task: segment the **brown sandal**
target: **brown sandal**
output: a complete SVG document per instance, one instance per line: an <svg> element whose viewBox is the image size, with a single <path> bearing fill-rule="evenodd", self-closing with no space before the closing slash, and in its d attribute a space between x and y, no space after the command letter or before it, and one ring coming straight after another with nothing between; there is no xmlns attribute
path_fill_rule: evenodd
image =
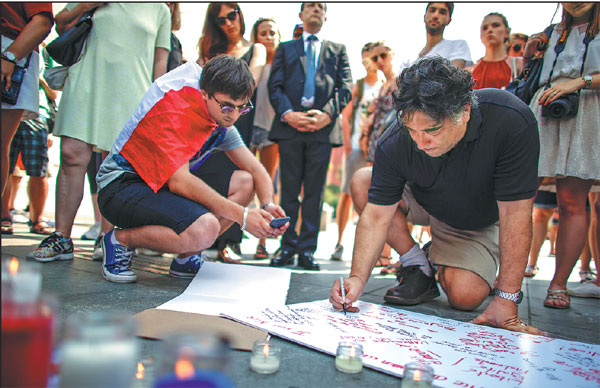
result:
<svg viewBox="0 0 600 388"><path fill-rule="evenodd" d="M384 256L380 256L375 265L375 267L386 267L390 265L391 265L391 263L392 257Z"/></svg>
<svg viewBox="0 0 600 388"><path fill-rule="evenodd" d="M1 234L6 235L14 235L12 218L10 217L2 217L1 220Z"/></svg>
<svg viewBox="0 0 600 388"><path fill-rule="evenodd" d="M269 258L269 255L265 245L261 244L259 244L256 249L256 252L254 256L254 259L258 260L267 259Z"/></svg>
<svg viewBox="0 0 600 388"><path fill-rule="evenodd" d="M41 220L37 220L39 221L33 222L31 223L30 230L31 233L43 235L49 235L53 233L55 231L46 223L48 222Z"/></svg>
<svg viewBox="0 0 600 388"><path fill-rule="evenodd" d="M570 307L570 298L566 289L552 290L554 289L548 289L546 298L543 305L546 307L558 309L566 309ZM549 302L556 300L563 302L565 304L557 305L553 304Z"/></svg>
<svg viewBox="0 0 600 388"><path fill-rule="evenodd" d="M225 263L236 264L240 264L241 260L239 259L231 258L229 248L224 248L226 249L220 250L218 251L217 255L216 260Z"/></svg>

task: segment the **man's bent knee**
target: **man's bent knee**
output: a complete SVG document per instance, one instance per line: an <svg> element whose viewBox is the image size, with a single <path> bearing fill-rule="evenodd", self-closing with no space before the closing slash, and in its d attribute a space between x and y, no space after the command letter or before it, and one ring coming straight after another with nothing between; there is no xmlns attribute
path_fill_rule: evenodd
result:
<svg viewBox="0 0 600 388"><path fill-rule="evenodd" d="M236 170L232 175L230 183L228 196L239 195L239 198L243 198L244 204L247 204L253 198L255 189L254 185L253 176L249 172L242 170Z"/></svg>
<svg viewBox="0 0 600 388"><path fill-rule="evenodd" d="M353 202L358 213L360 213L366 204L368 199L368 192L371 182L372 171L372 167L365 167L358 170L353 176L350 183L350 189Z"/></svg>
<svg viewBox="0 0 600 388"><path fill-rule="evenodd" d="M208 213L201 216L184 231L180 235L183 241L182 240L181 252L174 252L179 253L201 251L211 246L218 237L220 226L218 219L212 213Z"/></svg>
<svg viewBox="0 0 600 388"><path fill-rule="evenodd" d="M447 296L449 304L453 308L461 310L470 311L476 309L488 297L490 290L489 285L480 277L474 273L464 269L452 267L439 267L439 282Z"/></svg>

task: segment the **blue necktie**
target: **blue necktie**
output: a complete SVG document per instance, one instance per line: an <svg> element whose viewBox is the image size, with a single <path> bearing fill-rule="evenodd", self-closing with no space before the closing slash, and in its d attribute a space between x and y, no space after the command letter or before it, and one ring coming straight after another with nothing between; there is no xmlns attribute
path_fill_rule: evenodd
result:
<svg viewBox="0 0 600 388"><path fill-rule="evenodd" d="M304 88L303 93L303 97L308 100L314 97L315 93L315 78L316 74L315 57L315 43L313 43L317 40L317 36L311 35L307 37L308 43L306 51L306 70Z"/></svg>

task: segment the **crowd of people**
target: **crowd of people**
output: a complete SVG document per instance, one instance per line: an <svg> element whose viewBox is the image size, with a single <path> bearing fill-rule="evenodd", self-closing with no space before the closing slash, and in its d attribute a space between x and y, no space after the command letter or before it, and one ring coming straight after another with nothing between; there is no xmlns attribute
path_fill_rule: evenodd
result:
<svg viewBox="0 0 600 388"><path fill-rule="evenodd" d="M223 263L240 263L240 242L245 231L259 238L254 257L278 268L291 265L316 272L321 268L314 255L317 246L326 181L333 149L342 146L344 158L340 200L336 211L338 240L330 260L342 260L342 238L353 209L359 214L351 272L345 284L345 301L337 281L332 287L330 299L336 309L358 300L374 267L397 276L398 284L386 292L386 302L408 306L438 297L440 284L453 308L464 310L476 309L490 294L495 296L475 322L539 334L539 330L523 325L517 314L523 276L532 277L537 273L537 260L553 212L560 221L556 234L556 268L543 305L553 308L569 308L571 296L600 298L600 280L590 268L591 259L599 269L600 167L600 3L562 3L562 19L545 33L529 36L511 31L506 16L492 11L481 21L480 36L486 54L474 63L465 40L446 40L443 33L452 20L453 2L425 5L426 44L403 69L394 64L394 51L383 41L365 42L361 52L366 77L353 81L345 45L327 40L320 31L327 19L326 3L302 3L292 40L285 41L275 18L258 18L246 41L244 16L239 3L209 3L198 43L198 59L185 59L175 32L182 26L178 3L71 3L53 16L51 3L2 3L2 86L8 91L17 65L27 68L16 105L2 101L2 235L12 235L14 198L18 184L17 165L29 174L29 231L47 236L27 257L40 262L73 259L75 247L71 235L88 173L97 221L81 238L95 240L94 259L102 260L102 275L111 282L128 283L137 279L130 265L136 249L147 254L175 253L169 270L172 276L192 278L207 258L203 252L212 246ZM56 111L57 92L45 82L44 74L53 64L42 44L54 24L61 35L92 10L93 25L80 59L69 68ZM529 105L504 90L534 57L543 60L538 89ZM48 189L48 133L60 138L60 168L56 180L55 227L42 217ZM422 247L410 235L414 225L426 228L432 240ZM581 255L581 285L567 290L567 280ZM280 248L272 256L266 249L266 238L280 238ZM400 261L392 261L391 249L397 252ZM271 223L286 216L281 225Z"/></svg>

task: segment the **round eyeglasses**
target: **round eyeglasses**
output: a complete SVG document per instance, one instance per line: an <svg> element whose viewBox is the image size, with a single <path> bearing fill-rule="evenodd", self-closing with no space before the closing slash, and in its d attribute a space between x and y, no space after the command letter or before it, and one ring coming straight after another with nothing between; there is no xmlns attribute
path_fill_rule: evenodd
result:
<svg viewBox="0 0 600 388"><path fill-rule="evenodd" d="M215 95L211 96L220 107L223 114L227 114L231 113L237 109L239 111L240 115L244 115L250 112L253 108L252 102L249 100L247 104L240 106L234 106L230 104L224 104L217 100L215 96L213 96Z"/></svg>

